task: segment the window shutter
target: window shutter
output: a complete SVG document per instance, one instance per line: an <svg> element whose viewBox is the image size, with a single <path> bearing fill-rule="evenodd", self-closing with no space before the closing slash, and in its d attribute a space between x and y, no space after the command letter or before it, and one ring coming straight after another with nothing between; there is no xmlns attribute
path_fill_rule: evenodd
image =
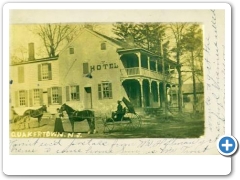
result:
<svg viewBox="0 0 240 180"><path fill-rule="evenodd" d="M104 42L105 43L101 43L101 50L106 50L106 43Z"/></svg>
<svg viewBox="0 0 240 180"><path fill-rule="evenodd" d="M49 63L48 66L48 72L49 74L48 79L51 80L52 80L52 72L51 63Z"/></svg>
<svg viewBox="0 0 240 180"><path fill-rule="evenodd" d="M41 107L43 104L43 90L41 89L39 89L40 103Z"/></svg>
<svg viewBox="0 0 240 180"><path fill-rule="evenodd" d="M70 96L69 91L69 86L66 86L66 101L70 101L70 99L69 94Z"/></svg>
<svg viewBox="0 0 240 180"><path fill-rule="evenodd" d="M25 106L28 107L28 91L26 89L25 94Z"/></svg>
<svg viewBox="0 0 240 180"><path fill-rule="evenodd" d="M38 80L41 81L41 64L38 64Z"/></svg>
<svg viewBox="0 0 240 180"><path fill-rule="evenodd" d="M58 100L59 104L62 104L62 87L58 87Z"/></svg>
<svg viewBox="0 0 240 180"><path fill-rule="evenodd" d="M19 102L18 91L15 91L15 106L18 107L19 106Z"/></svg>
<svg viewBox="0 0 240 180"><path fill-rule="evenodd" d="M29 90L29 106L32 107L33 105L33 90Z"/></svg>
<svg viewBox="0 0 240 180"><path fill-rule="evenodd" d="M79 85L76 86L77 96L77 100L80 100L80 94L79 89Z"/></svg>
<svg viewBox="0 0 240 180"><path fill-rule="evenodd" d="M83 74L88 74L89 72L89 70L88 63L83 63Z"/></svg>
<svg viewBox="0 0 240 180"><path fill-rule="evenodd" d="M101 84L98 84L98 98L101 99L102 99Z"/></svg>
<svg viewBox="0 0 240 180"><path fill-rule="evenodd" d="M18 83L24 83L24 67L23 66L19 66L18 69Z"/></svg>
<svg viewBox="0 0 240 180"><path fill-rule="evenodd" d="M51 88L49 88L47 89L48 95L48 105L52 104L51 103Z"/></svg>
<svg viewBox="0 0 240 180"><path fill-rule="evenodd" d="M109 83L109 98L112 98L112 85L113 84Z"/></svg>

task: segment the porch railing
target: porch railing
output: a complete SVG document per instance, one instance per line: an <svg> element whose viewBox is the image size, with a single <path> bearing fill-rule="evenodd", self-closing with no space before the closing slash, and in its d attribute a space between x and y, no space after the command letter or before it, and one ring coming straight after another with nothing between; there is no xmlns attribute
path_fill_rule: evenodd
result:
<svg viewBox="0 0 240 180"><path fill-rule="evenodd" d="M163 75L161 73L154 71L144 68L135 67L133 68L126 68L121 70L123 78L124 77L129 77L141 75L147 77L161 79L163 79Z"/></svg>
<svg viewBox="0 0 240 180"><path fill-rule="evenodd" d="M143 76L156 79L163 80L163 75L162 73L151 70L150 70L146 68L132 67L134 68L129 68L121 69L122 78L123 77L128 77L141 76L139 75ZM178 79L174 77L169 77L167 74L166 79L166 81L176 83L176 84L178 83Z"/></svg>

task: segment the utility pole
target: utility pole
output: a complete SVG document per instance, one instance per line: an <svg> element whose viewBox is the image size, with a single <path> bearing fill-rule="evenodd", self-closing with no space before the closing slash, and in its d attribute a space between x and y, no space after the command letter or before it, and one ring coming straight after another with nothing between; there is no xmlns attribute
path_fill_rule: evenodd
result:
<svg viewBox="0 0 240 180"><path fill-rule="evenodd" d="M163 41L164 40L160 39L161 47L161 52L162 62L162 66L163 82L163 91L164 103L164 107L165 119L167 119L168 113L167 107L168 105L166 93L166 84L165 65L164 59L163 48Z"/></svg>

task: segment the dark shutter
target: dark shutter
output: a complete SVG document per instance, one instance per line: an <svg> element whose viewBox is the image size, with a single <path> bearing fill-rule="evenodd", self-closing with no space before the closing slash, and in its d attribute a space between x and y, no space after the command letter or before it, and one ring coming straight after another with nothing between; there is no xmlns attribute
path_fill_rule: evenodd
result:
<svg viewBox="0 0 240 180"><path fill-rule="evenodd" d="M104 42L105 43L101 43L101 50L106 50L106 43Z"/></svg>
<svg viewBox="0 0 240 180"><path fill-rule="evenodd" d="M23 66L19 66L18 69L18 83L24 83L24 67Z"/></svg>
<svg viewBox="0 0 240 180"><path fill-rule="evenodd" d="M59 104L62 104L62 87L58 87L58 100Z"/></svg>
<svg viewBox="0 0 240 180"><path fill-rule="evenodd" d="M18 107L19 105L19 95L18 97L19 93L18 91L15 91L15 106Z"/></svg>
<svg viewBox="0 0 240 180"><path fill-rule="evenodd" d="M48 66L48 72L49 74L48 79L51 80L52 80L52 72L51 63L49 63Z"/></svg>
<svg viewBox="0 0 240 180"><path fill-rule="evenodd" d="M88 74L89 72L89 68L88 63L83 63L83 74Z"/></svg>
<svg viewBox="0 0 240 180"><path fill-rule="evenodd" d="M69 94L70 96L69 90L69 86L66 86L66 101L70 101L70 99Z"/></svg>
<svg viewBox="0 0 240 180"><path fill-rule="evenodd" d="M112 85L113 84L109 83L109 98L112 98Z"/></svg>
<svg viewBox="0 0 240 180"><path fill-rule="evenodd" d="M101 99L102 99L102 93L101 88L101 84L98 84L98 98Z"/></svg>
<svg viewBox="0 0 240 180"><path fill-rule="evenodd" d="M51 88L49 88L47 89L48 95L48 105L52 104L51 103Z"/></svg>
<svg viewBox="0 0 240 180"><path fill-rule="evenodd" d="M29 106L32 107L33 105L33 90L29 90Z"/></svg>
<svg viewBox="0 0 240 180"><path fill-rule="evenodd" d="M41 77L41 64L38 64L38 80L41 81L42 80Z"/></svg>
<svg viewBox="0 0 240 180"><path fill-rule="evenodd" d="M74 54L74 48L69 48L69 54Z"/></svg>
<svg viewBox="0 0 240 180"><path fill-rule="evenodd" d="M25 94L25 106L28 107L28 91L26 89Z"/></svg>
<svg viewBox="0 0 240 180"><path fill-rule="evenodd" d="M80 96L79 87L77 84L76 88L77 94L76 93L77 97L77 100L80 100Z"/></svg>
<svg viewBox="0 0 240 180"><path fill-rule="evenodd" d="M41 89L39 89L40 103L41 107L43 104L43 90Z"/></svg>

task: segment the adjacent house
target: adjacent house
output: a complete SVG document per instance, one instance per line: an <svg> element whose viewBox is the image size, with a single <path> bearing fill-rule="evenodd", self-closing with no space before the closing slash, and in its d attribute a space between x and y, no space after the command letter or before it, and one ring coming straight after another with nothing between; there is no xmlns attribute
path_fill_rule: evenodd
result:
<svg viewBox="0 0 240 180"><path fill-rule="evenodd" d="M193 88L193 84L183 84L182 88L183 96L183 103L184 111L188 112L192 112L193 111L194 93ZM196 95L197 99L196 106L196 110L199 112L204 112L204 88L203 83L196 83Z"/></svg>

